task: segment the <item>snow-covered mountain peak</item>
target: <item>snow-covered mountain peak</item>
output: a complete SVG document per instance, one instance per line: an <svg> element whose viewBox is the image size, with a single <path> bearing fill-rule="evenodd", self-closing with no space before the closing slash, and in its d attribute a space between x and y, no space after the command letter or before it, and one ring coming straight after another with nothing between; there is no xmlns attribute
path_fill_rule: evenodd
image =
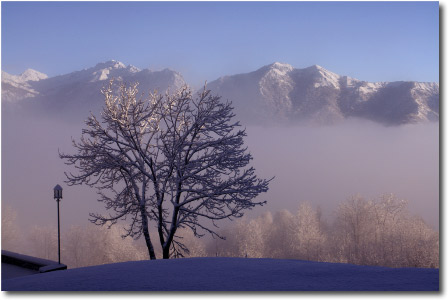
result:
<svg viewBox="0 0 448 300"><path fill-rule="evenodd" d="M414 88L425 90L429 92L438 91L439 89L439 84L434 82L413 82L414 86Z"/></svg>
<svg viewBox="0 0 448 300"><path fill-rule="evenodd" d="M120 71L119 72L123 71L131 73L137 73L141 71L141 70L136 67L131 65L127 66L123 63L119 61L114 60L110 60L110 61L99 63L93 68L93 74L92 72L93 77L90 81L90 82L101 81L109 79L110 76L121 76L116 74L116 71Z"/></svg>
<svg viewBox="0 0 448 300"><path fill-rule="evenodd" d="M48 78L46 75L33 70L28 70L21 75L11 75L2 71L2 103L13 103L17 101L21 101L20 105L27 109L38 111L45 114L49 111L65 111L67 119L77 120L85 117L91 111L100 111L104 101L103 96L100 92L110 79L114 79L117 85L121 83L131 84L136 82L140 82L139 89L143 94L149 91L157 90L163 93L169 88L174 90L186 84L181 74L172 70L152 71L148 69L141 70L134 66L125 64L116 60L110 60L77 71Z"/></svg>
<svg viewBox="0 0 448 300"><path fill-rule="evenodd" d="M102 63L98 63L95 67L95 69L122 69L126 68L126 65L119 61L114 60L110 60Z"/></svg>
<svg viewBox="0 0 448 300"><path fill-rule="evenodd" d="M334 87L338 89L339 87L339 80L341 76L326 69L318 65L314 65L303 69L301 69L301 71L311 75L312 76L318 79L315 83L313 87L330 86Z"/></svg>
<svg viewBox="0 0 448 300"><path fill-rule="evenodd" d="M310 67L318 70L321 71L327 71L325 68L319 65L315 64L316 65L313 65Z"/></svg>
<svg viewBox="0 0 448 300"><path fill-rule="evenodd" d="M28 97L29 98L35 97L39 93L32 86L33 83L42 80L49 78L47 75L32 69L26 69L22 74L18 75L12 75L2 71L2 75L1 79L2 83L2 101L4 100L9 102L13 102L19 99Z"/></svg>
<svg viewBox="0 0 448 300"><path fill-rule="evenodd" d="M11 83L20 84L24 84L28 81L38 81L43 79L47 79L48 77L47 75L38 71L31 69L26 69L22 74L18 75L12 75L3 71L2 72L2 81Z"/></svg>
<svg viewBox="0 0 448 300"><path fill-rule="evenodd" d="M267 69L272 70L280 75L284 75L294 69L291 65L283 63L277 62L275 62L267 67L269 68Z"/></svg>
<svg viewBox="0 0 448 300"><path fill-rule="evenodd" d="M233 102L237 113L241 119L250 122L264 122L269 119L292 122L307 120L324 123L330 123L350 117L364 118L387 124L401 124L425 121L437 121L439 117L439 84L422 82L386 82L370 83L346 76L341 76L317 65L299 69L285 63L275 62L248 73L221 77L207 85L213 92ZM19 75L12 75L2 71L2 101L12 103L20 100L33 98L36 106L42 105L44 112L58 103L58 107L75 107L80 114L92 109L92 105L98 108L102 102L99 91L109 79L114 78L121 82L140 82L139 90L144 92L156 89L162 91L179 87L186 84L181 74L169 69L154 71L147 69L139 69L115 60L110 60L82 70L49 78L44 74L30 68ZM60 99L65 99L63 105Z"/></svg>
<svg viewBox="0 0 448 300"><path fill-rule="evenodd" d="M305 70L310 72L314 71L317 72L323 69L325 70L322 66L315 64L316 65L312 65L308 67L303 68L302 70Z"/></svg>
<svg viewBox="0 0 448 300"><path fill-rule="evenodd" d="M262 76L259 81L260 91L263 96L266 93L271 93L267 90L270 90L269 86L275 85L281 87L279 91L275 91L278 93L285 94L290 89L291 83L291 79L289 73L295 69L290 65L277 62L266 66L260 69L262 72Z"/></svg>
<svg viewBox="0 0 448 300"><path fill-rule="evenodd" d="M125 64L121 63L123 62L118 62L117 60L113 66L113 68L117 69L126 68Z"/></svg>
<svg viewBox="0 0 448 300"><path fill-rule="evenodd" d="M17 77L19 76L12 75L4 71L2 71L1 74L1 81L4 82L8 82L12 81L15 82Z"/></svg>
<svg viewBox="0 0 448 300"><path fill-rule="evenodd" d="M136 73L141 71L142 70L132 65L128 65L127 69L132 73Z"/></svg>
<svg viewBox="0 0 448 300"><path fill-rule="evenodd" d="M312 66L302 69L303 70L312 73L321 73L326 74L324 73L329 73L338 75L330 71L319 65L312 65Z"/></svg>
<svg viewBox="0 0 448 300"><path fill-rule="evenodd" d="M225 98L231 99L235 106L236 113L241 119L253 124L264 124L269 120L276 122L310 122L318 124L332 124L351 117L367 119L389 125L434 121L439 120L439 85L435 83L401 82L382 82L372 83L359 80L351 77L338 75L318 65L314 65L306 68L294 68L290 65L277 62L263 67L253 72L223 77L207 85L211 90Z"/></svg>
<svg viewBox="0 0 448 300"><path fill-rule="evenodd" d="M43 79L47 79L49 77L45 74L40 72L33 69L27 69L20 75L18 76L24 81L38 81Z"/></svg>

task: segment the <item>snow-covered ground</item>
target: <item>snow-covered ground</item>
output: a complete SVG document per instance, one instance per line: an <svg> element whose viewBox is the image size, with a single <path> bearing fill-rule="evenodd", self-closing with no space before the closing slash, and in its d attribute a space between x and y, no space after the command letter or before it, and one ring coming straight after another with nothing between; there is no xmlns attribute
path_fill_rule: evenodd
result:
<svg viewBox="0 0 448 300"><path fill-rule="evenodd" d="M16 265L4 263L2 261L1 266L2 279L7 279L26 276L28 275L39 274L39 271L37 270L30 269L21 267Z"/></svg>
<svg viewBox="0 0 448 300"><path fill-rule="evenodd" d="M127 262L66 270L2 280L2 291L9 291L439 291L439 269L393 268L362 266L346 264L323 263L294 260L235 258L190 258L181 259Z"/></svg>

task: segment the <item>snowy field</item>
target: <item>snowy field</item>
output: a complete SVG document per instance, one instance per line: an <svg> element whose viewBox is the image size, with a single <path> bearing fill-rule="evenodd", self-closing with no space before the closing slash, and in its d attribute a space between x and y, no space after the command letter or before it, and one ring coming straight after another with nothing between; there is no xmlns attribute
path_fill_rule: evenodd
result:
<svg viewBox="0 0 448 300"><path fill-rule="evenodd" d="M439 269L393 268L362 266L346 264L324 263L294 260L235 258L190 258L186 259L158 260L154 261L139 261L120 263L58 271L15 278L2 281L2 291L8 291L439 291Z"/></svg>

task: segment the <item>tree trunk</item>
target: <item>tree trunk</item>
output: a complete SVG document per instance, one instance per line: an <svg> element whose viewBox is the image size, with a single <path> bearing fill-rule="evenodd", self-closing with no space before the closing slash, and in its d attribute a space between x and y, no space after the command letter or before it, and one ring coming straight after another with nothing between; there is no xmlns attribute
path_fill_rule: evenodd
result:
<svg viewBox="0 0 448 300"><path fill-rule="evenodd" d="M147 217L145 208L144 206L140 208L140 209L142 221L142 226L143 232L145 239L146 245L148 249L149 255L151 260L155 260L156 258L153 245L152 244L149 233Z"/></svg>
<svg viewBox="0 0 448 300"><path fill-rule="evenodd" d="M165 242L166 243L162 245L163 251L163 259L169 259L170 253L170 246L173 241L175 233L177 229L177 223L176 225L179 208L177 207L176 206L173 213L171 229L168 236ZM177 195L177 203L179 203L180 193L178 197Z"/></svg>
<svg viewBox="0 0 448 300"><path fill-rule="evenodd" d="M162 245L163 257L163 259L169 259L170 257L170 248L171 244L173 241L174 236L176 231L176 228L174 227L172 227L169 235L164 245Z"/></svg>
<svg viewBox="0 0 448 300"><path fill-rule="evenodd" d="M167 245L167 246L163 248L163 259L169 259L170 253L169 254L170 250L169 252L170 248L170 245Z"/></svg>

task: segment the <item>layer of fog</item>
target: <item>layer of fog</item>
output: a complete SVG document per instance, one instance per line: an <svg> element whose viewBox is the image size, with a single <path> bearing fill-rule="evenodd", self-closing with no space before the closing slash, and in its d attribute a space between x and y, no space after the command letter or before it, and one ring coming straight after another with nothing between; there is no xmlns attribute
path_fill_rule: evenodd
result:
<svg viewBox="0 0 448 300"><path fill-rule="evenodd" d="M411 211L421 216L434 227L438 227L439 175L439 151L438 124L410 125L388 128L375 124L354 121L331 127L247 127L247 145L254 158L253 163L260 177L268 178L275 176L268 193L262 195L259 200L268 200L267 206L257 208L247 214L249 218L258 216L266 210L275 211L285 208L294 212L301 201L309 201L314 205L320 205L324 213L330 216L336 205L351 195L359 193L366 197L375 197L383 193L393 193L408 200ZM13 115L2 115L2 204L8 204L15 210L21 227L26 229L33 225L56 226L56 206L52 189L57 183L64 187L64 197L61 203L61 228L67 228L71 225L84 225L88 223L88 213L93 212L105 212L104 206L96 201L96 190L86 187L69 187L64 184L64 171L72 171L58 158L58 149L64 152L72 152L71 137L79 138L82 124L71 124L61 121Z"/></svg>
<svg viewBox="0 0 448 300"><path fill-rule="evenodd" d="M316 205L320 205L324 213L331 214L337 204L352 195L360 194L367 198L373 198L385 193L393 193L399 197L408 200L410 211L420 216L437 229L439 220L439 129L437 123L388 127L364 121L352 120L339 125L319 127L248 127L247 145L254 157L254 163L259 175L265 177L276 176L270 186L270 190L264 197L269 203L264 207L272 212L284 208L295 212L300 202L308 201Z"/></svg>
<svg viewBox="0 0 448 300"><path fill-rule="evenodd" d="M81 134L82 122L76 124L41 118L36 118L25 115L2 115L2 204L9 204L17 213L18 221L22 228L28 228L33 225L47 226L55 226L57 222L57 209L56 202L53 198L53 189L56 184L60 184L63 188L63 198L61 202L61 228L67 228L71 225L88 224L89 212L98 211L103 211L103 206L97 202L96 190L85 186L69 187L64 183L65 177L64 172L75 171L68 168L58 156L58 150L68 152L74 151L71 145L71 137L79 138Z"/></svg>

